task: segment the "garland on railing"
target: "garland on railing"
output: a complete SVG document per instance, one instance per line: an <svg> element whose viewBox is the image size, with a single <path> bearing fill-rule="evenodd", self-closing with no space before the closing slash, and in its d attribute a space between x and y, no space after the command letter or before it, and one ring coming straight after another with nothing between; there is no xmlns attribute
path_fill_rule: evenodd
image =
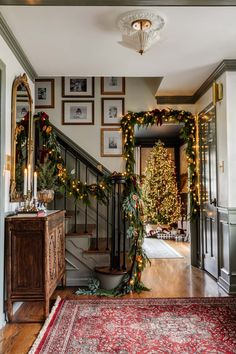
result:
<svg viewBox="0 0 236 354"><path fill-rule="evenodd" d="M107 199L107 192L109 189L109 180L106 178L101 179L98 184L90 184L82 183L78 178L73 178L71 173L66 170L64 161L61 155L61 151L60 146L57 140L56 135L51 124L49 120L49 116L44 112L39 112L34 115L35 124L42 137L43 141L43 145L41 153L41 163L46 158L51 161L51 165L55 167L55 173L58 177L58 184L63 187L67 190L68 194L74 198L76 202L81 201L86 204L90 204L90 197L97 198L101 203L106 203Z"/></svg>

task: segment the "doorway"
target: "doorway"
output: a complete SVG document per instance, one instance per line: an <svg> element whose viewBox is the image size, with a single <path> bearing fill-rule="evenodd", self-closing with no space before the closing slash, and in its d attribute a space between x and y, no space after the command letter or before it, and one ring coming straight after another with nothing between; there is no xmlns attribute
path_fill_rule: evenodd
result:
<svg viewBox="0 0 236 354"><path fill-rule="evenodd" d="M150 225L146 222L146 230L147 234L144 239L143 248L148 257L151 261L151 267L148 266L143 275L152 278L152 283L155 276L156 269L158 269L158 274L162 274L161 268L167 270L163 274L172 276L176 271L176 276L183 278L185 272L189 273L191 263L190 260L190 230L188 214L188 163L185 151L187 146L186 142L180 137L180 131L184 125L183 123L165 122L160 126L141 127L135 130L135 162L135 173L142 176L147 176L147 160L150 168L146 182L141 182L144 190L147 185L148 194L164 204L169 203L168 196L165 197L164 189L173 190L175 183L177 186L177 196L179 203L175 200L173 201L175 206L181 205L181 215L175 225L171 225L171 222L167 225L160 224ZM162 180L166 187L160 187L160 191L155 194L154 189L159 189L159 187L154 187L154 178L158 183ZM173 172L172 181L170 181L170 170L167 172L168 166L173 167ZM155 205L151 202L152 206L149 208L150 214L155 213ZM160 172L159 167L165 165L166 172ZM167 216L167 219L172 220L174 212ZM169 180L169 187L165 184ZM148 185L150 180L151 188ZM145 194L143 190L143 198ZM174 192L173 197L176 197Z"/></svg>

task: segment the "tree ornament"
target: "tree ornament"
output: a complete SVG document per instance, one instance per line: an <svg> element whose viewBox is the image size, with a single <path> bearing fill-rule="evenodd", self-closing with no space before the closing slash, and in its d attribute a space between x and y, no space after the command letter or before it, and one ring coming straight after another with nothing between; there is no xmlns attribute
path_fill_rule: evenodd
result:
<svg viewBox="0 0 236 354"><path fill-rule="evenodd" d="M178 192L175 173L175 167L164 145L161 141L158 141L153 148L149 156L145 172L146 176L142 185L144 208L144 214L148 223L171 224L178 222L181 217L181 206L179 200Z"/></svg>

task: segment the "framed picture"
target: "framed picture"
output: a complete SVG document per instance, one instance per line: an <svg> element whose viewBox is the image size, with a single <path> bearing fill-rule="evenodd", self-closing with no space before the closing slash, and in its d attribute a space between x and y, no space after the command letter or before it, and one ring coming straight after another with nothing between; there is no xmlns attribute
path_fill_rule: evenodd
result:
<svg viewBox="0 0 236 354"><path fill-rule="evenodd" d="M102 128L101 131L101 156L116 156L114 157L122 156L123 151L122 132L120 129L116 128Z"/></svg>
<svg viewBox="0 0 236 354"><path fill-rule="evenodd" d="M54 108L54 79L36 79L35 82L35 108Z"/></svg>
<svg viewBox="0 0 236 354"><path fill-rule="evenodd" d="M101 94L104 95L124 95L125 93L125 77L101 77Z"/></svg>
<svg viewBox="0 0 236 354"><path fill-rule="evenodd" d="M16 109L16 123L18 123L22 121L27 115L29 111L29 102L26 100L17 100Z"/></svg>
<svg viewBox="0 0 236 354"><path fill-rule="evenodd" d="M19 84L17 88L17 97L28 97L28 93L25 86L23 85L25 84Z"/></svg>
<svg viewBox="0 0 236 354"><path fill-rule="evenodd" d="M102 125L120 125L120 121L122 117L124 114L124 98L102 98L101 104L102 104L101 110L102 114Z"/></svg>
<svg viewBox="0 0 236 354"><path fill-rule="evenodd" d="M94 123L94 101L63 101L62 104L62 124L67 125L93 125Z"/></svg>
<svg viewBox="0 0 236 354"><path fill-rule="evenodd" d="M92 77L62 77L62 97L70 97L68 98L77 97L94 97L94 78Z"/></svg>

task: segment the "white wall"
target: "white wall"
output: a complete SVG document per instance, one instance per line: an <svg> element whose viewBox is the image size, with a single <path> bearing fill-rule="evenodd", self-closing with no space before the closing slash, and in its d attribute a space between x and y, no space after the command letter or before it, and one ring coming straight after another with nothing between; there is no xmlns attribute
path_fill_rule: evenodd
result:
<svg viewBox="0 0 236 354"><path fill-rule="evenodd" d="M11 97L12 85L15 78L25 72L23 68L18 61L2 37L0 35L0 58L6 66L6 76L5 99L5 132L4 136L5 140L5 150L4 155L11 155ZM14 210L15 206L10 203L8 194L10 183L10 171L5 171L5 182L4 180L5 189L7 192L5 196L5 203L4 210L9 211ZM29 83L33 99L34 97L34 84L29 78Z"/></svg>
<svg viewBox="0 0 236 354"><path fill-rule="evenodd" d="M1 36L0 37L0 59L2 63L2 66L5 66L5 87L3 87L3 102L1 102L2 107L1 108L3 113L2 117L1 142L4 141L4 144L1 144L1 156L3 157L3 161L1 161L1 174L3 177L3 182L1 198L3 202L1 204L1 213L6 213L15 209L16 204L10 203L9 198L10 175L10 171L5 171L5 155L11 155L11 97L12 85L15 78L19 75L24 73L24 70L17 60L14 55ZM4 322L3 306L4 293L3 277L4 279L4 252L3 254L4 246L4 228L1 224L0 237L0 328ZM34 97L34 87L33 82L29 81L32 92L32 97Z"/></svg>
<svg viewBox="0 0 236 354"><path fill-rule="evenodd" d="M101 97L125 97L125 112L130 111L144 111L154 109L156 106L156 100L154 96L154 93L149 84L148 81L143 78L126 78L126 95L118 95L114 96L104 95L101 96L100 91L100 78L95 78L95 96L94 100L95 104L95 110L94 125L62 125L62 100L73 100L73 99L61 98L61 78L56 77L55 80L55 109L40 109L43 111L47 112L52 123L66 134L71 139L85 150L107 168L111 171L115 171L120 172L124 171L124 162L122 157L101 157L100 150L100 131L102 127L101 124ZM75 98L74 100L83 100L83 98ZM103 126L103 128L109 128L109 126Z"/></svg>

